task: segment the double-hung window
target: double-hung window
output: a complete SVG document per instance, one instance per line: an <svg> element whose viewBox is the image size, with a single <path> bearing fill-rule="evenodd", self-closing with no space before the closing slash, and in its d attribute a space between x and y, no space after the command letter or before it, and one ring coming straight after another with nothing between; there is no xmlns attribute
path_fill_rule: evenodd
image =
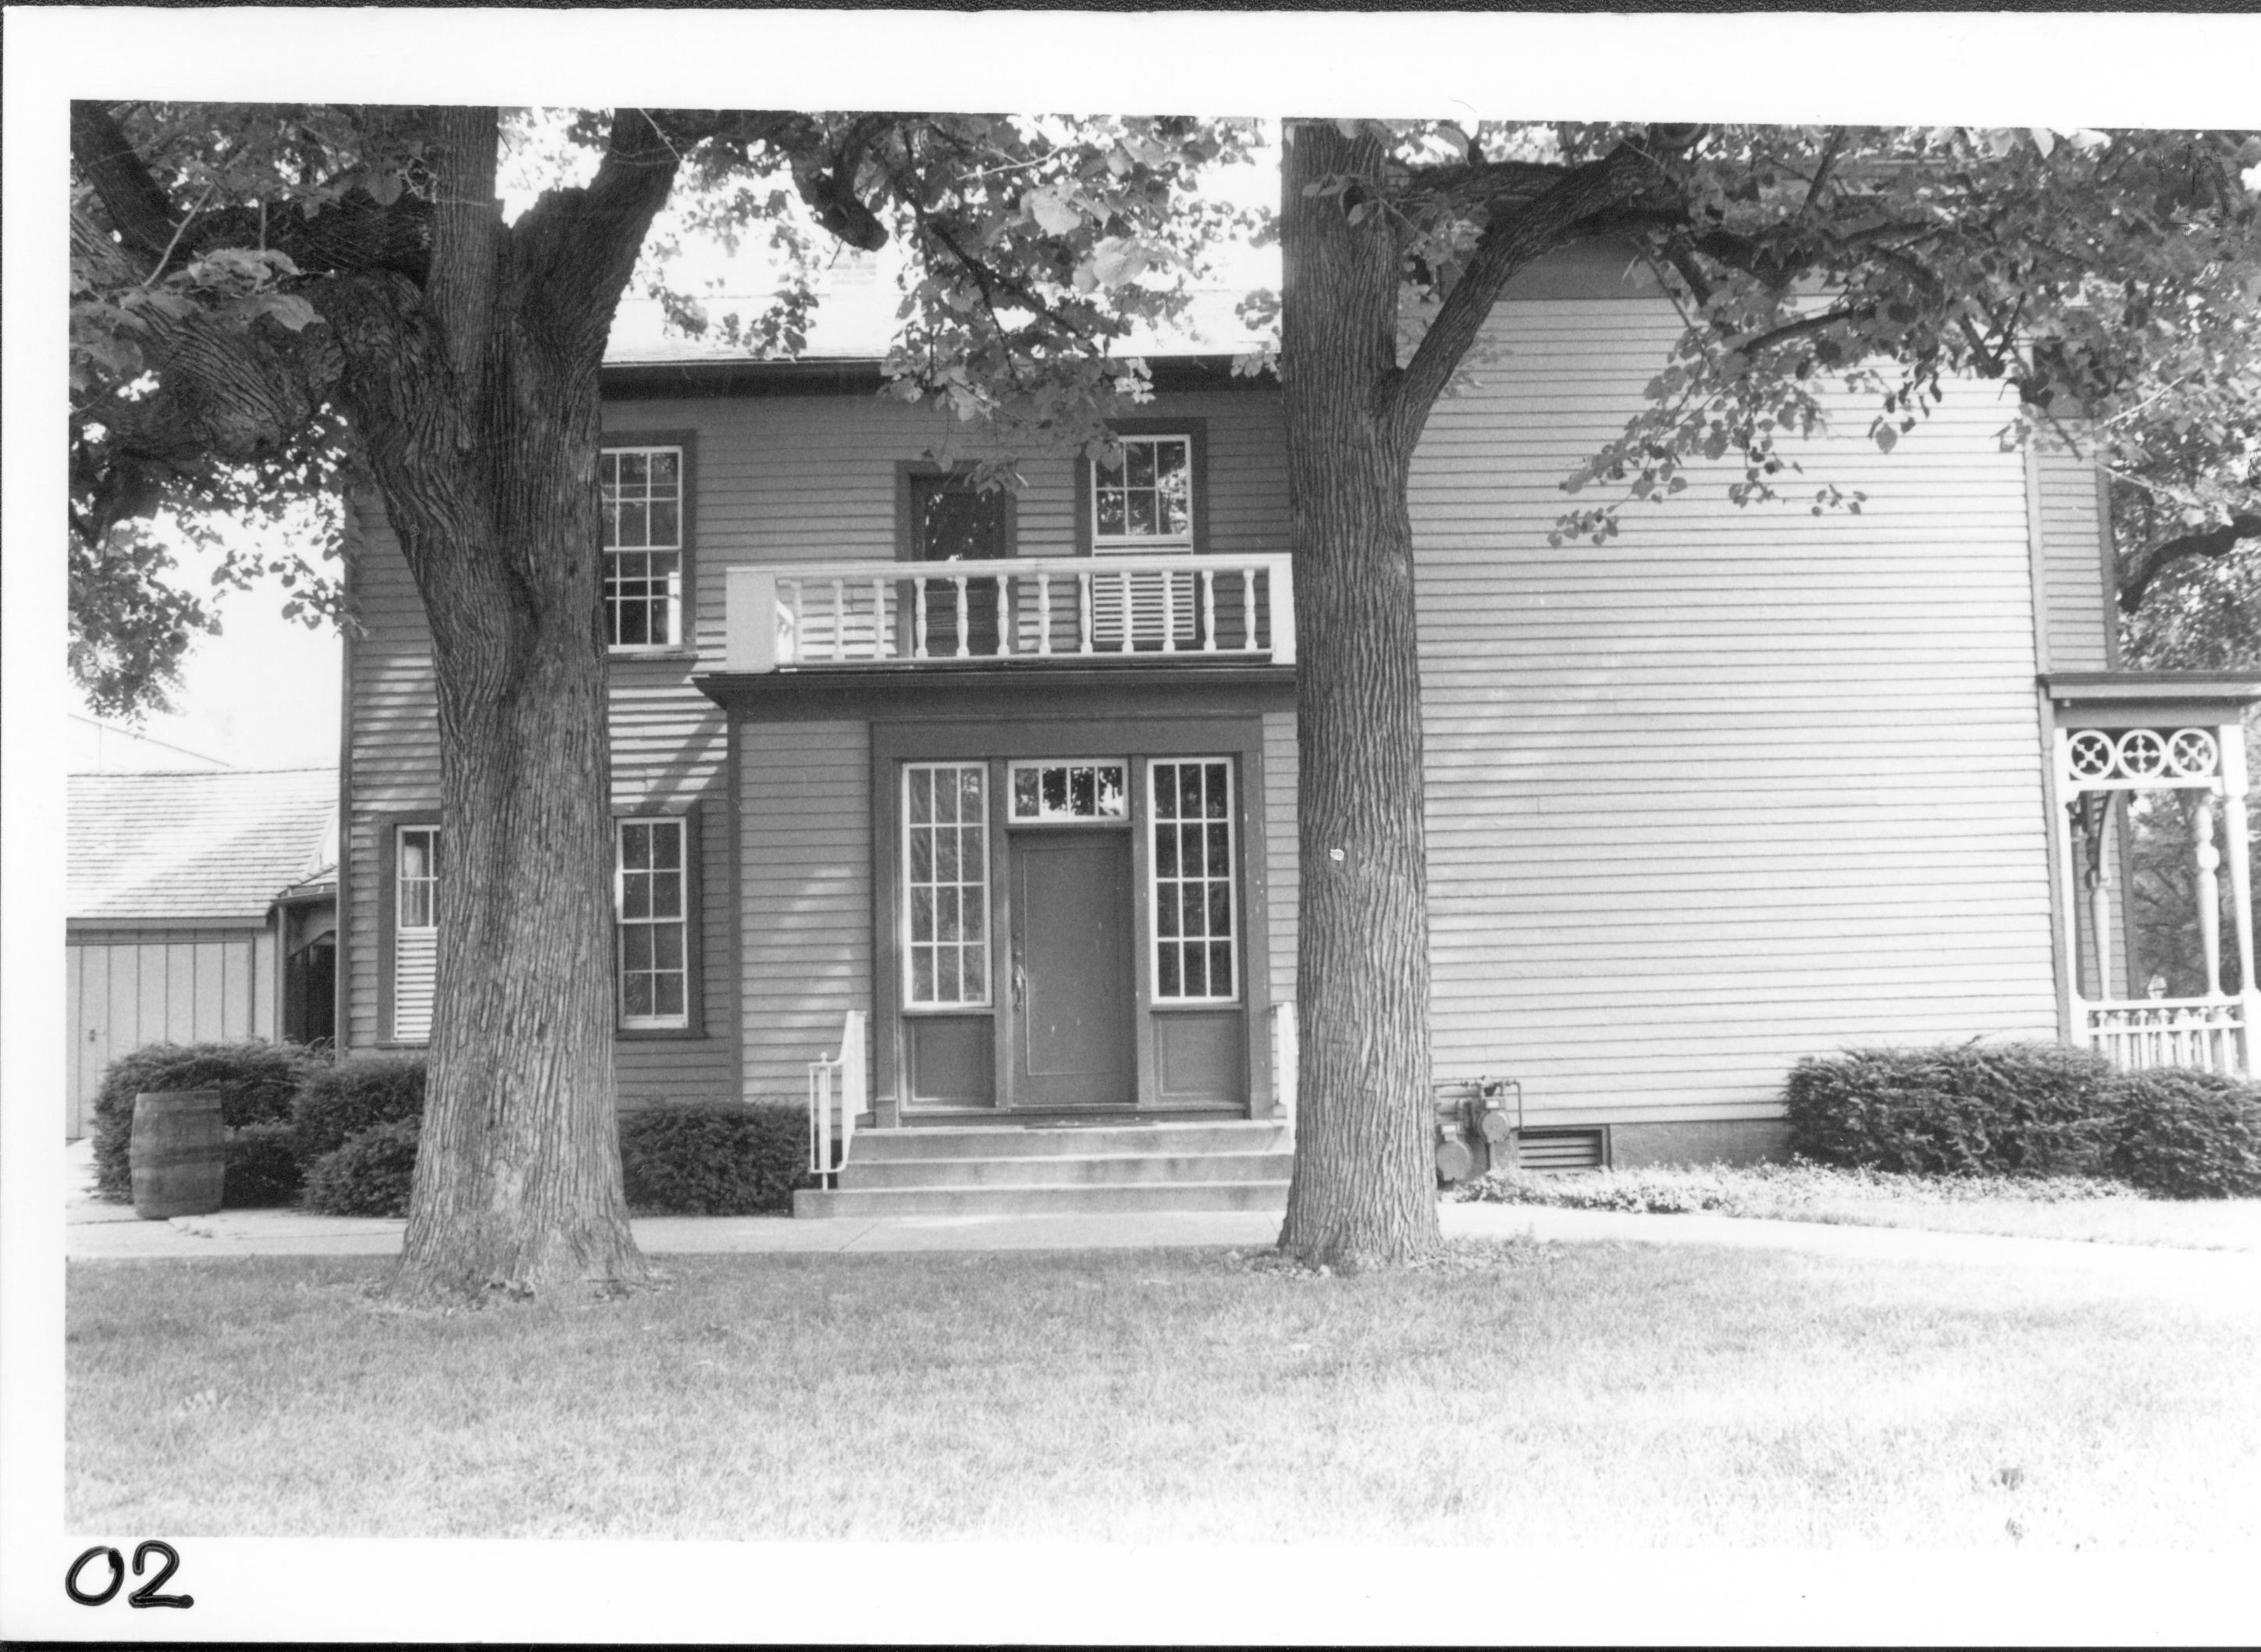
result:
<svg viewBox="0 0 2261 1652"><path fill-rule="evenodd" d="M689 1025L690 978L686 822L680 817L626 818L616 822L616 963L620 1024L629 1030L684 1029Z"/></svg>
<svg viewBox="0 0 2261 1652"><path fill-rule="evenodd" d="M684 549L684 450L680 446L606 448L599 455L601 539L607 641L616 650L675 647L681 640Z"/></svg>
<svg viewBox="0 0 2261 1652"><path fill-rule="evenodd" d="M1176 556L1195 550L1195 443L1191 433L1121 435L1121 463L1111 467L1100 458L1090 459L1087 532L1091 549L1096 557ZM1197 603L1193 574L1155 571L1107 573L1095 570L1092 580L1093 643L1100 649L1146 648L1199 646Z"/></svg>
<svg viewBox="0 0 2261 1652"><path fill-rule="evenodd" d="M392 1039L404 1043L424 1043L430 1038L436 974L440 830L433 825L405 825L394 829Z"/></svg>

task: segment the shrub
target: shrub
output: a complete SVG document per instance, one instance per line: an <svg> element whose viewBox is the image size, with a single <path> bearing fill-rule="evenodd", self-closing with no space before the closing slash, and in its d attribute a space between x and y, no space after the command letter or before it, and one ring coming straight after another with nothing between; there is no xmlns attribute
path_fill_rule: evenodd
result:
<svg viewBox="0 0 2261 1652"><path fill-rule="evenodd" d="M234 1209L287 1206L296 1202L303 1180L292 1126L285 1122L272 1121L251 1124L228 1133L225 1146L224 1208Z"/></svg>
<svg viewBox="0 0 2261 1652"><path fill-rule="evenodd" d="M2150 1194L2173 1198L2261 1196L2261 1087L2206 1073L2172 1069L2154 1069L2123 1075L2117 1085L2115 1138L2109 1150L2113 1172Z"/></svg>
<svg viewBox="0 0 2261 1652"><path fill-rule="evenodd" d="M405 1117L377 1124L352 1134L343 1143L313 1160L306 1170L303 1202L305 1209L323 1215L398 1217L407 1213L420 1131L420 1118Z"/></svg>
<svg viewBox="0 0 2261 1652"><path fill-rule="evenodd" d="M2057 1045L2029 1044L1982 1045L1975 1042L1960 1046L1857 1051L1836 1058L1802 1059L1791 1073L1785 1094L1792 1153L1820 1163L1930 1174L2085 1173L2097 1168L2109 1143L2115 1072L2101 1057Z"/></svg>
<svg viewBox="0 0 2261 1652"><path fill-rule="evenodd" d="M301 1046L255 1040L244 1042L147 1045L113 1059L106 1068L95 1103L97 1189L106 1197L123 1200L131 1196L130 1144L134 1097L143 1092L213 1090L221 1094L223 1123L234 1129L289 1118L294 1096L307 1076L324 1070L325 1058Z"/></svg>
<svg viewBox="0 0 2261 1652"><path fill-rule="evenodd" d="M795 1105L721 1103L655 1107L623 1114L619 1124L626 1200L638 1212L714 1215L750 1215L789 1212L793 1189L810 1183L807 1172L808 1127L805 1111Z"/></svg>
<svg viewBox="0 0 2261 1652"><path fill-rule="evenodd" d="M292 1113L300 1165L310 1170L317 1160L338 1149L350 1138L379 1124L420 1118L424 1103L426 1068L422 1056L350 1057L312 1074L299 1092Z"/></svg>

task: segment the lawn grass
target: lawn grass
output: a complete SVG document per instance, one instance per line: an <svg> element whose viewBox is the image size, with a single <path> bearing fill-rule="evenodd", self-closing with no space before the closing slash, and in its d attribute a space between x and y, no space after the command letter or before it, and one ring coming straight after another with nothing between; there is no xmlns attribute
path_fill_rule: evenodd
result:
<svg viewBox="0 0 2261 1652"><path fill-rule="evenodd" d="M518 1307L442 1317L380 1311L358 1292L382 1264L334 1258L72 1264L68 1323L68 1517L72 1528L231 1535L630 1536L786 1539L1716 1545L2248 1545L2261 1534L2261 1304L2150 1295L2058 1268L2008 1271L1671 1246L1501 1246L1485 1266L1386 1276L1321 1277L1265 1271L1214 1252L747 1256L673 1260L671 1289L599 1308Z"/></svg>
<svg viewBox="0 0 2261 1652"><path fill-rule="evenodd" d="M1803 1164L1663 1166L1560 1174L1504 1172L1463 1189L1461 1196L1487 1202L1662 1213L1703 1211L1730 1216L2197 1249L2261 1251L2261 1199L2165 1199L2148 1196L2120 1183L2085 1177L1922 1176Z"/></svg>

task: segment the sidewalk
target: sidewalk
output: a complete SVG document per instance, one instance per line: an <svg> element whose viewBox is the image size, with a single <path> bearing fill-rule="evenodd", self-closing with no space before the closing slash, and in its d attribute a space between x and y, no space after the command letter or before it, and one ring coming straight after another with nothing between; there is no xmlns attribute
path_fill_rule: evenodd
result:
<svg viewBox="0 0 2261 1652"><path fill-rule="evenodd" d="M1630 1242L1792 1252L1856 1260L2049 1269L2207 1295L2237 1289L2261 1300L2261 1253L1953 1233L1705 1215L1648 1215L1446 1202L1439 1213L1448 1239L1529 1239L1544 1243ZM1269 1246L1279 1234L1277 1214L1218 1212L801 1219L784 1217L645 1217L632 1224L638 1246L652 1254L708 1254ZM75 1154L67 1207L66 1254L73 1260L190 1259L266 1255L389 1255L398 1253L406 1223L398 1219L327 1217L287 1210L231 1210L204 1217L143 1222L126 1207L92 1197L92 1167Z"/></svg>

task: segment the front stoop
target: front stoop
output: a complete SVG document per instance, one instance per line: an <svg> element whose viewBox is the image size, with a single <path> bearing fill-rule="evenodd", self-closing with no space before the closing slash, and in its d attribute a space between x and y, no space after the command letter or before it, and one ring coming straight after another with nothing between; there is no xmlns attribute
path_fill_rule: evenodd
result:
<svg viewBox="0 0 2261 1652"><path fill-rule="evenodd" d="M833 1191L801 1190L793 1196L796 1217L1200 1211L1284 1212L1293 1154L1288 1125L1273 1122L1224 1120L1166 1124L1014 1124L907 1128L859 1132Z"/></svg>

